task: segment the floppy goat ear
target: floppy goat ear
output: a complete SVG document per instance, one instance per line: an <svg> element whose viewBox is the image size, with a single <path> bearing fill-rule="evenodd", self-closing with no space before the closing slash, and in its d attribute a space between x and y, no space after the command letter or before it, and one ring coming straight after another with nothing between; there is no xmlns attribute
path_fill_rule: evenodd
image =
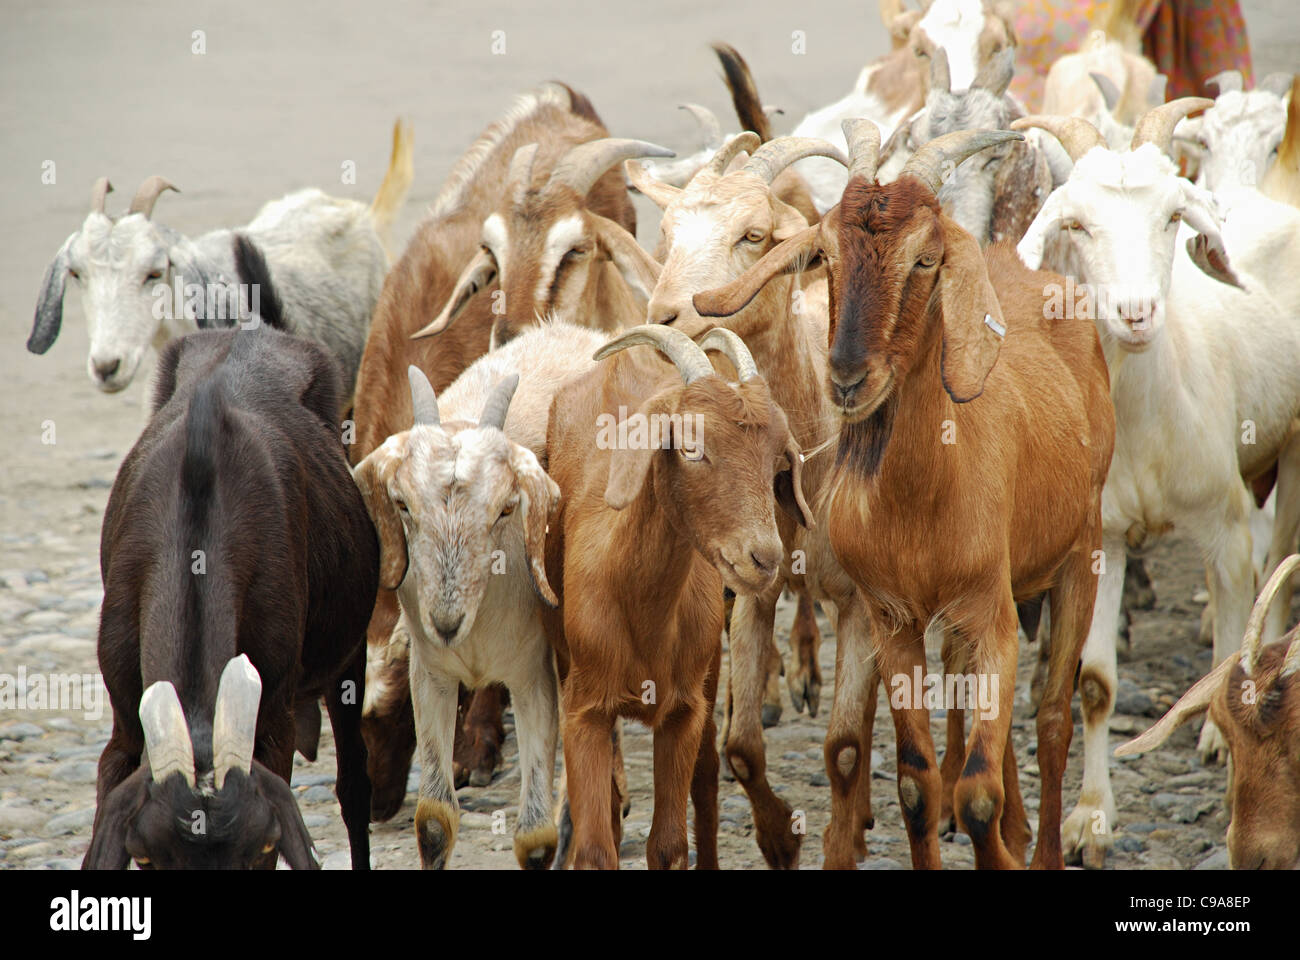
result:
<svg viewBox="0 0 1300 960"><path fill-rule="evenodd" d="M1050 231L1059 230L1062 222L1061 211L1063 203L1062 190L1059 188L1051 193L1025 232L1016 249L1020 259L1031 270L1041 270L1046 240Z"/></svg>
<svg viewBox="0 0 1300 960"><path fill-rule="evenodd" d="M604 497L606 504L616 510L622 510L631 504L640 494L646 481L654 455L663 448L651 446L647 443L636 449L617 449L613 451ZM634 416L645 417L646 423L653 423L655 414L668 413L671 391L651 397L643 403ZM671 437L662 438L665 445L671 443Z"/></svg>
<svg viewBox="0 0 1300 960"><path fill-rule="evenodd" d="M128 866L130 859L125 846L128 826L146 802L151 775L149 768L143 764L109 793L96 813L90 845L83 859L82 870L121 870Z"/></svg>
<svg viewBox="0 0 1300 960"><path fill-rule="evenodd" d="M944 216L945 250L937 287L944 318L942 369L942 383L954 402L966 402L980 396L987 376L996 362L1006 330L999 302L988 276L986 264L978 243L954 222Z"/></svg>
<svg viewBox="0 0 1300 960"><path fill-rule="evenodd" d="M362 460L352 472L380 540L380 587L395 591L405 579L408 564L407 545L402 521L388 491L388 483L405 453L405 434L402 438L392 437Z"/></svg>
<svg viewBox="0 0 1300 960"><path fill-rule="evenodd" d="M1194 684L1165 715L1144 733L1117 748L1113 753L1118 757L1142 753L1159 747L1182 724L1207 710L1225 677L1239 660L1240 652L1234 652L1217 667Z"/></svg>
<svg viewBox="0 0 1300 960"><path fill-rule="evenodd" d="M806 269L820 251L820 224L806 228L773 248L740 276L718 289L694 294L693 305L701 317L723 317L733 315L746 307L765 285L777 276ZM830 216L829 211L822 223Z"/></svg>
<svg viewBox="0 0 1300 960"><path fill-rule="evenodd" d="M1188 253L1194 263L1207 275L1223 283L1245 289L1231 266L1220 231L1221 221L1213 195L1187 181L1181 181L1180 186L1184 202L1184 217L1189 226L1197 231L1197 235L1187 241Z"/></svg>
<svg viewBox="0 0 1300 960"><path fill-rule="evenodd" d="M35 311L33 327L26 344L27 351L37 354L44 354L58 336L61 326L64 293L69 266L70 247L79 235L79 231L70 235L61 246L45 272Z"/></svg>
<svg viewBox="0 0 1300 960"><path fill-rule="evenodd" d="M545 570L545 539L548 521L554 515L560 500L561 492L558 486L541 467L532 453L522 448L513 449L510 460L520 498L521 517L524 529L525 549L531 579L535 590L541 599L552 608L558 607L558 599L548 581Z"/></svg>
<svg viewBox="0 0 1300 960"><path fill-rule="evenodd" d="M281 832L278 848L280 854L293 870L320 870L320 865L314 855L313 842L288 784L259 762L254 760L250 772L260 793L274 808Z"/></svg>
<svg viewBox="0 0 1300 960"><path fill-rule="evenodd" d="M657 285L662 266L642 249L631 234L618 224L598 214L588 211L588 215L594 224L597 242L607 252L628 285L648 301Z"/></svg>
<svg viewBox="0 0 1300 960"><path fill-rule="evenodd" d="M498 267L495 257L481 247L463 269L447 302L437 317L426 326L412 334L410 339L418 339L440 333L457 318L475 294L484 289L497 277Z"/></svg>
<svg viewBox="0 0 1300 960"><path fill-rule="evenodd" d="M803 457L797 442L793 436L789 434L785 450L785 454L790 469L779 471L774 478L774 494L776 502L788 515L806 529L812 530L816 526L812 511L806 500L802 486Z"/></svg>

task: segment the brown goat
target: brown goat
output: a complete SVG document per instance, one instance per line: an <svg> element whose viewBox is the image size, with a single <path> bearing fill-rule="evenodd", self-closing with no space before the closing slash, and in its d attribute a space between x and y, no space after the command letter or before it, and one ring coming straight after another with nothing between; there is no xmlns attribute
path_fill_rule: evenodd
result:
<svg viewBox="0 0 1300 960"><path fill-rule="evenodd" d="M1226 836L1232 869L1300 869L1300 680L1300 626L1293 629L1278 643L1262 645L1261 636L1268 609L1279 589L1300 565L1300 555L1291 555L1279 564L1255 602L1240 652L1235 652L1200 680L1149 730L1114 751L1120 757L1156 749L1182 724L1208 710L1227 740L1232 759L1229 769L1228 806L1232 815Z"/></svg>
<svg viewBox="0 0 1300 960"><path fill-rule="evenodd" d="M1070 703L1074 670L1090 623L1096 588L1093 553L1101 544L1100 498L1114 443L1114 418L1104 357L1090 320L1044 320L1043 297L1060 276L1027 270L1008 246L995 244L983 256L975 240L941 212L934 195L947 172L976 151L1016 137L1005 131L963 131L938 138L917 151L894 184L874 183L880 141L873 123L846 123L853 164L841 203L822 222L779 245L735 282L693 300L702 316L726 316L743 308L770 279L820 258L830 267L829 377L824 386L842 418L840 444L827 498L831 546L867 602L874 649L841 650L842 661L875 664L848 683L837 681L826 745L827 762L858 747L859 724L877 673L889 683L896 733L899 794L915 867L940 867L937 829L943 793L925 707L905 693L907 680L925 672L924 633L933 621L945 626L945 665L971 669L997 693L991 708L975 713L953 799L958 824L971 836L978 868L1022 866L1029 838L1010 741L1017 645L1016 601L1048 590L1052 604L1052 664L1037 721L1043 791L1034 866L1063 868L1060 832L1062 776L1072 730ZM838 766L852 790L861 766L850 754Z"/></svg>
<svg viewBox="0 0 1300 960"><path fill-rule="evenodd" d="M544 614L563 683L565 761L576 867L616 869L621 813L613 786L612 726L619 716L640 720L654 730L654 810L646 857L651 869L687 866L686 804L688 791L694 806L698 867L717 868L717 768L713 712L720 662L724 583L741 595L765 589L774 582L781 558L773 489L781 491L783 504L808 520L800 483L800 456L780 408L774 405L743 343L724 330L702 344L725 351L738 372L738 385L717 376L701 348L677 330L645 325L624 333L597 353L598 360L640 343L655 346L673 361L676 371L644 353L622 354L563 387L552 402L547 441L548 471L565 493L547 539L547 578L560 597L560 610ZM611 450L600 434L619 421L628 428L628 449ZM659 439L635 438L638 427L666 425Z"/></svg>
<svg viewBox="0 0 1300 960"><path fill-rule="evenodd" d="M537 143L536 170L549 169L575 145L608 136L588 99L563 84L550 83L522 96L470 146L453 168L440 195L384 283L357 378L354 442L349 451L355 466L392 434L405 429L413 420L407 370L412 364L424 371L439 394L475 359L487 351L493 322L491 288L469 302L457 326L436 339L410 340L410 336L441 309L455 286L458 274L477 249L483 220L498 206L511 159L521 146ZM367 701L363 716L372 785L372 818L383 821L393 816L402 804L415 743L414 722L410 705L405 636L393 636L399 609L393 591L380 590L368 633ZM620 171L611 171L596 180L587 194L588 207L634 233L635 215ZM489 779L499 760L499 740L487 726L469 739L487 748L468 758L480 780ZM488 686L478 695L504 697L504 689ZM499 717L500 700L491 708L476 712Z"/></svg>

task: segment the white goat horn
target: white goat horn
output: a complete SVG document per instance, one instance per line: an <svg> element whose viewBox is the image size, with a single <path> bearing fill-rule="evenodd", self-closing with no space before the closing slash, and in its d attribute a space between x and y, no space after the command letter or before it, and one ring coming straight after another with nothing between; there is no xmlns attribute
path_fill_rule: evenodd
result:
<svg viewBox="0 0 1300 960"><path fill-rule="evenodd" d="M1173 130L1179 121L1191 113L1214 106L1214 101L1208 98L1190 97L1182 97L1152 109L1142 116L1138 122L1131 143L1131 149L1135 149L1147 143L1153 143L1163 152L1167 154L1171 152Z"/></svg>
<svg viewBox="0 0 1300 960"><path fill-rule="evenodd" d="M160 193L166 190L171 190L179 193L181 190L159 175L154 175L147 178L140 186L130 205L128 214L141 213L146 219L150 218L156 201Z"/></svg>
<svg viewBox="0 0 1300 960"><path fill-rule="evenodd" d="M706 147L715 149L722 144L723 136L722 126L717 116L709 109L701 105L693 103L683 103L678 108L688 111L701 127L705 138L704 143Z"/></svg>
<svg viewBox="0 0 1300 960"><path fill-rule="evenodd" d="M1248 675L1253 674L1256 667L1262 644L1261 634L1268 610L1277 592L1300 564L1300 554L1291 554L1280 563L1262 589L1251 613L1243 639L1241 661L1243 668Z"/></svg>
<svg viewBox="0 0 1300 960"><path fill-rule="evenodd" d="M145 690L140 701L138 712L143 730L152 779L160 784L173 773L180 773L192 790L196 787L196 781L193 748L187 722L175 688L170 681L156 681Z"/></svg>
<svg viewBox="0 0 1300 960"><path fill-rule="evenodd" d="M413 425L428 425L441 426L436 396L427 376L416 365L408 365L408 380L411 390L413 414Z"/></svg>
<svg viewBox="0 0 1300 960"><path fill-rule="evenodd" d="M848 176L849 181L859 176L871 183L875 178L879 162L881 141L880 132L875 123L868 119L851 119L842 121L842 128L848 147L850 160Z"/></svg>
<svg viewBox="0 0 1300 960"><path fill-rule="evenodd" d="M971 89L982 89L1000 98L1004 95L1015 73L1015 47L1007 47L991 58L979 71L971 84Z"/></svg>
<svg viewBox="0 0 1300 960"><path fill-rule="evenodd" d="M257 717L262 686L259 674L246 655L242 654L228 661L220 679L214 713L212 739L215 790L221 791L228 772L237 768L247 775L251 772L254 750Z"/></svg>
<svg viewBox="0 0 1300 960"><path fill-rule="evenodd" d="M701 348L684 333L674 328L658 324L647 324L630 328L598 350L593 358L598 361L620 351L636 345L652 345L666 356L678 369L687 385L703 377L714 375L715 371Z"/></svg>
<svg viewBox="0 0 1300 960"><path fill-rule="evenodd" d="M557 164L547 184L548 189L561 182L575 190L581 196L585 196L600 177L617 164L627 159L645 157L675 157L675 152L667 148L640 140L617 138L604 138L580 144L570 149Z"/></svg>
<svg viewBox="0 0 1300 960"><path fill-rule="evenodd" d="M516 373L500 381L493 390L486 401L478 423L479 428L493 427L503 431L510 403L519 383L520 375Z"/></svg>
<svg viewBox="0 0 1300 960"><path fill-rule="evenodd" d="M714 327L699 342L700 348L704 351L716 350L724 354L730 361L737 372L738 381L742 383L757 377L759 373L756 364L742 339L735 333L727 328Z"/></svg>
<svg viewBox="0 0 1300 960"><path fill-rule="evenodd" d="M759 147L745 165L744 170L758 176L770 185L777 175L793 163L808 157L817 156L830 158L847 167L849 163L848 159L840 149L825 141L815 138L789 137L778 137Z"/></svg>
<svg viewBox="0 0 1300 960"><path fill-rule="evenodd" d="M1005 130L961 130L938 137L921 146L906 163L898 176L910 175L927 184L936 195L943 183L959 165L972 155L986 148L1014 140L1024 140L1024 134Z"/></svg>
<svg viewBox="0 0 1300 960"><path fill-rule="evenodd" d="M1034 127L1042 129L1055 136L1072 160L1076 162L1084 155L1097 146L1106 147L1106 141L1094 125L1087 121L1077 117L1068 117L1053 115L1031 115L1012 122L1009 127L1014 130L1022 130Z"/></svg>
<svg viewBox="0 0 1300 960"><path fill-rule="evenodd" d="M91 211L103 214L105 211L105 203L107 194L114 191L108 177L101 177L95 181L92 190L92 194Z"/></svg>
<svg viewBox="0 0 1300 960"><path fill-rule="evenodd" d="M707 169L718 176L723 175L730 164L740 152L746 152L752 153L759 148L761 140L755 132L745 131L734 137L720 148L711 159Z"/></svg>
<svg viewBox="0 0 1300 960"><path fill-rule="evenodd" d="M1098 72L1090 72L1090 76L1102 95L1106 110L1113 113L1120 100L1120 92L1111 79L1105 74Z"/></svg>
<svg viewBox="0 0 1300 960"><path fill-rule="evenodd" d="M1242 92L1244 85L1243 75L1240 70L1230 69L1221 72L1208 79L1207 84L1215 87L1216 96L1229 92Z"/></svg>

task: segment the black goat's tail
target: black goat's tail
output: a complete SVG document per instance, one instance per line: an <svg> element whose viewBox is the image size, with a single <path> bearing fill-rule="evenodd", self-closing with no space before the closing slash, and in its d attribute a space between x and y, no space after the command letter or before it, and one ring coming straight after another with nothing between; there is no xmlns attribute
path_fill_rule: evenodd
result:
<svg viewBox="0 0 1300 960"><path fill-rule="evenodd" d="M272 281L270 269L262 252L255 243L244 234L236 233L234 237L234 256L239 282L242 288L257 293L257 312L263 323L277 330L287 332L282 305Z"/></svg>
<svg viewBox="0 0 1300 960"><path fill-rule="evenodd" d="M765 113L751 72L744 58L730 45L718 42L711 45L724 70L724 78L730 91L741 129L752 131L757 134L763 144L772 139L772 128L769 119Z"/></svg>

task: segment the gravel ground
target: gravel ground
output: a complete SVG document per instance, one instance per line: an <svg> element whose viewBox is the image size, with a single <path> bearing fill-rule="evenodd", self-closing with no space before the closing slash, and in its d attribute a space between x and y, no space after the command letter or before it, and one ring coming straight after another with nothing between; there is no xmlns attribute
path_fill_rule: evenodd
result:
<svg viewBox="0 0 1300 960"><path fill-rule="evenodd" d="M246 221L263 201L306 183L368 199L383 171L392 116L403 112L416 127L416 183L398 226L399 240L409 235L458 152L516 91L553 76L589 93L612 131L673 144L691 143L691 123L674 105L692 99L730 115L706 42L726 38L749 56L765 98L786 107L785 124L846 90L861 64L887 46L871 5L840 0L797 8L771 2L767 18L692 2L591 6L573 1L513 12L500 0L438 5L400 2L367 9L364 19L343 3L199 4L189 9L152 0L119 6L15 0L0 15L0 180L9 224L0 241L0 330L4 335L0 403L9 431L0 469L0 673L96 673L99 525L113 475L141 427L143 375L122 395L100 395L85 378L86 329L76 297L68 298L62 337L44 358L23 351L41 271L64 237L81 222L93 178L108 173L119 187L109 207L123 206L143 177L161 171L187 192L159 200L158 218L187 233ZM71 868L80 864L93 814L95 766L111 727L106 699L99 717L82 711L0 710L0 868ZM1121 822L1110 866L1126 868L1224 868L1223 770L1199 767L1189 726L1157 754L1111 763ZM1159 603L1134 619L1131 650L1120 652L1120 709L1112 723L1113 745L1145 726L1210 667L1210 651L1196 641L1202 573L1191 546L1172 538L1148 558ZM820 755L826 717L793 716L787 703L781 723L767 732L770 780L809 823L801 866L817 868L830 798ZM514 868L509 837L492 833L493 814L502 809L513 823L519 784L509 717L506 765L491 786L461 790L462 828L452 865L459 868ZM293 786L327 868L348 866L345 834L333 793L333 749L327 727L317 764L296 763ZM876 825L864 869L905 869L910 865L893 784L892 726L882 697L874 747ZM629 724L625 748L633 799L622 851L623 867L642 868L650 818L651 741L643 729ZM1260 72L1293 68L1300 34L1290 2L1245 3ZM725 867L761 867L747 802L735 783L721 783L720 858ZM371 830L376 867L417 867L410 800L396 818ZM1031 818L1037 809L1037 773L1026 701L1033 650L1024 649L1017 692L1016 753ZM1078 726L1065 784L1067 805L1077 796L1083 766ZM944 865L969 868L974 861L964 835L944 845ZM832 689L835 650L823 621L824 690ZM643 203L640 239L652 247L657 217ZM357 162L357 186L338 186L340 163ZM506 30L507 56L490 56L491 31ZM809 56L791 55L791 31L805 30ZM194 29L206 30L207 54L190 52ZM57 162L55 183L41 182L46 160ZM784 634L793 611L788 607L777 623Z"/></svg>

